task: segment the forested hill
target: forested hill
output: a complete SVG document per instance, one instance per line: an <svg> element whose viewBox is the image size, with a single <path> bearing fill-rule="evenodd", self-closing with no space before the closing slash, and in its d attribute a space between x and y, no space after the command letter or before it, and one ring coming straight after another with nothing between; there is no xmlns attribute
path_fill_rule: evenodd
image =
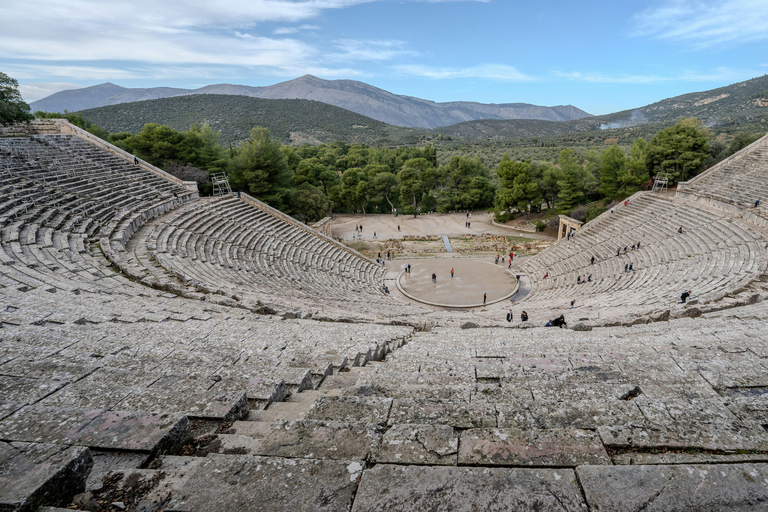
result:
<svg viewBox="0 0 768 512"><path fill-rule="evenodd" d="M80 89L61 91L30 104L32 109L51 112L78 111L110 105L147 100L197 94L213 94L238 95L266 99L301 99L314 100L339 107L390 124L402 127L433 128L476 119L540 119L558 121L589 117L589 114L571 105L541 106L523 103L486 104L467 101L458 101L442 103L404 95L395 94L363 82L351 80L323 80L310 74L295 79L263 87L256 87L228 84L213 84L198 89L156 88L126 88L110 83L106 83Z"/></svg>
<svg viewBox="0 0 768 512"><path fill-rule="evenodd" d="M195 123L206 121L216 130L221 130L221 142L230 142L246 139L254 126L261 126L269 129L273 137L285 143L330 143L341 140L346 142L389 145L416 144L427 133L422 130L397 127L327 104L310 100L277 100L254 98L236 95L214 95L203 94L126 103L84 110L80 113L97 125L113 133L124 131L136 133L147 123L156 123L166 125L181 131L187 130Z"/></svg>
<svg viewBox="0 0 768 512"><path fill-rule="evenodd" d="M438 129L442 134L469 139L504 139L526 137L541 137L596 130L605 130L652 125L648 131L654 132L663 126L670 126L680 119L695 117L716 132L753 131L768 131L768 75L707 91L691 93L667 99L641 107L616 113L560 122L522 119L512 120L482 120L460 123Z"/></svg>

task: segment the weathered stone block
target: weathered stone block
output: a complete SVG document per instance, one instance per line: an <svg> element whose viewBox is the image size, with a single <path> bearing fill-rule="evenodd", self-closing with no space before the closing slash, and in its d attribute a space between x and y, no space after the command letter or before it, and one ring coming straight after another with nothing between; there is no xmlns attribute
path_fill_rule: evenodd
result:
<svg viewBox="0 0 768 512"><path fill-rule="evenodd" d="M489 428L468 430L461 433L458 463L462 465L546 466L576 466L584 464L611 464L610 459L599 437L593 432L585 430L565 429L530 430Z"/></svg>
<svg viewBox="0 0 768 512"><path fill-rule="evenodd" d="M418 466L406 466L379 464L373 469L364 471L351 512L385 512L392 511L427 512L447 510L455 512L536 510L543 511L582 511L585 507L573 470L565 469L481 468Z"/></svg>
<svg viewBox="0 0 768 512"><path fill-rule="evenodd" d="M87 476L93 464L90 452L87 448L56 445L18 442L8 443L0 442L0 510L19 512L35 511L41 503L64 506L68 504L71 497L84 490Z"/></svg>
<svg viewBox="0 0 768 512"><path fill-rule="evenodd" d="M458 436L452 427L445 425L429 425L400 424L392 426L384 435L381 444L376 453L375 460L380 463L409 464L436 465L456 465L458 449Z"/></svg>
<svg viewBox="0 0 768 512"><path fill-rule="evenodd" d="M313 511L324 512L334 512L348 509L364 466L359 462L306 459L288 459L245 455L235 456L211 454L182 487L167 508L167 512L248 512L257 509L279 512Z"/></svg>
<svg viewBox="0 0 768 512"><path fill-rule="evenodd" d="M768 502L768 464L741 464L733 465L719 464L715 465L651 466L583 466L576 469L590 509L597 511L641 510L645 511L696 510L749 511L765 509Z"/></svg>

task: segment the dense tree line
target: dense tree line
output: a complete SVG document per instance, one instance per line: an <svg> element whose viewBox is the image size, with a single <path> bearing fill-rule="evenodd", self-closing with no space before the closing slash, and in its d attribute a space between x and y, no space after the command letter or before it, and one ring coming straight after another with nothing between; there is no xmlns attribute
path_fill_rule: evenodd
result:
<svg viewBox="0 0 768 512"><path fill-rule="evenodd" d="M234 190L242 190L306 222L315 221L333 212L387 213L396 212L411 214L476 209L494 209L502 222L514 215L537 211L544 205L552 212L569 214L589 202L585 217L587 221L606 209L609 204L650 186L653 175L666 172L672 183L692 178L715 160L721 160L759 138L761 134L738 134L728 143L711 139L709 132L694 119L687 119L660 131L649 141L639 138L626 150L614 144L600 151L591 150L579 157L570 148L562 149L554 162L515 161L505 154L494 170L479 157L454 155L445 163L439 165L435 147L376 148L339 142L326 145L285 146L273 139L266 128L253 128L249 138L238 146L221 146L218 132L206 124L197 124L184 133L163 125L147 124L136 134L125 132L110 134L76 114L35 114L39 116L62 117L155 165L168 169L181 165L210 172L227 172ZM208 193L211 185L200 179L201 192Z"/></svg>

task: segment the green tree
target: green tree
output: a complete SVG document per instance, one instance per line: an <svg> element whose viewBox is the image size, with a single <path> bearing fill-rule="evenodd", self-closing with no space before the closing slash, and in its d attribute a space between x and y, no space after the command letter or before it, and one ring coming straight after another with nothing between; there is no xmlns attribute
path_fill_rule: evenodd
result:
<svg viewBox="0 0 768 512"><path fill-rule="evenodd" d="M605 197L613 199L616 195L618 191L618 177L624 170L626 165L624 152L615 144L610 147L600 152L598 170L600 185L598 191Z"/></svg>
<svg viewBox="0 0 768 512"><path fill-rule="evenodd" d="M689 118L679 121L674 126L658 131L649 143L646 149L646 168L655 175L661 172L668 172L674 182L686 180L696 175L703 170L710 150L709 139L709 130L701 125L697 119Z"/></svg>
<svg viewBox="0 0 768 512"><path fill-rule="evenodd" d="M21 122L26 122L35 118L30 112L30 106L24 102L18 89L18 82L14 79L4 73L0 72L0 125L9 125Z"/></svg>
<svg viewBox="0 0 768 512"><path fill-rule="evenodd" d="M313 186L309 183L305 182L290 191L289 199L292 215L302 222L314 222L321 219L328 213L330 204L328 199L321 188Z"/></svg>
<svg viewBox="0 0 768 512"><path fill-rule="evenodd" d="M557 182L558 188L558 195L556 203L558 210L564 213L568 213L585 198L583 178L584 169L578 162L571 149L565 149L561 151L558 160L558 164L560 167L560 176Z"/></svg>
<svg viewBox="0 0 768 512"><path fill-rule="evenodd" d="M505 153L496 171L499 181L496 197L496 206L505 210L511 207L515 207L518 211L527 213L529 209L529 204L541 200L537 183L532 180L530 174L530 162L513 162L506 153Z"/></svg>
<svg viewBox="0 0 768 512"><path fill-rule="evenodd" d="M648 173L646 169L646 153L647 143L642 137L634 140L628 157L626 158L624 167L617 177L620 193L626 196L632 195L639 190L643 183L648 182Z"/></svg>
<svg viewBox="0 0 768 512"><path fill-rule="evenodd" d="M392 201L392 199L396 197L398 183L396 175L387 171L377 173L374 178L372 184L372 190L375 195L386 200L390 208L390 211L394 212L396 208Z"/></svg>
<svg viewBox="0 0 768 512"><path fill-rule="evenodd" d="M256 127L251 130L250 138L238 149L232 163L232 167L230 172L231 182L235 189L246 190L259 199L276 208L281 209L285 208L290 176L284 153L280 150L280 143L272 140L268 129L261 127Z"/></svg>

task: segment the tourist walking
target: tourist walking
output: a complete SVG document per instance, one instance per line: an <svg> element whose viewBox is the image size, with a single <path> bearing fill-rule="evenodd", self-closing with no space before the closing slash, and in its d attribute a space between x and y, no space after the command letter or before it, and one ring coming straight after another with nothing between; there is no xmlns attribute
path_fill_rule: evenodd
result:
<svg viewBox="0 0 768 512"><path fill-rule="evenodd" d="M591 258L591 265L594 265L595 261L595 257L593 255Z"/></svg>
<svg viewBox="0 0 768 512"><path fill-rule="evenodd" d="M139 165L139 163L138 159L134 153L133 157L134 163L135 165Z"/></svg>
<svg viewBox="0 0 768 512"><path fill-rule="evenodd" d="M511 309L510 309L506 316L507 323L508 322L512 322L513 318L513 313Z"/></svg>
<svg viewBox="0 0 768 512"><path fill-rule="evenodd" d="M487 293L484 293L483 299L483 303L485 306L487 298Z"/></svg>
<svg viewBox="0 0 768 512"><path fill-rule="evenodd" d="M451 268L450 272L451 276L452 279L454 276L454 268Z"/></svg>
<svg viewBox="0 0 768 512"><path fill-rule="evenodd" d="M432 282L436 282L436 275L434 272L432 275Z"/></svg>
<svg viewBox="0 0 768 512"><path fill-rule="evenodd" d="M575 300L571 300L570 305L570 309L573 309L575 302Z"/></svg>

